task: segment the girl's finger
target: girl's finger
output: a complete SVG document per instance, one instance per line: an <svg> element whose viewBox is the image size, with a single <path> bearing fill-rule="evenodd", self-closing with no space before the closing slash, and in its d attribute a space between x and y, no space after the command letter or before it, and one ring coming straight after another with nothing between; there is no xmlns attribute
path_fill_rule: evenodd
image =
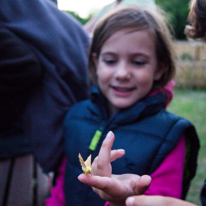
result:
<svg viewBox="0 0 206 206"><path fill-rule="evenodd" d="M125 150L123 149L120 149L116 150L112 150L111 153L110 162L112 162L119 158L120 158L125 154ZM97 164L98 159L98 155L97 157L94 158L96 159L94 159L92 164L93 166Z"/></svg>
<svg viewBox="0 0 206 206"><path fill-rule="evenodd" d="M79 181L84 183L90 186L100 189L104 189L108 187L109 187L109 184L110 186L112 180L111 179L111 178L106 177L102 177L91 175L87 175L82 173L82 174L78 176Z"/></svg>
<svg viewBox="0 0 206 206"><path fill-rule="evenodd" d="M142 175L144 176L139 176L141 177L137 180L139 181L136 181L134 186L134 188L135 186L134 191L137 195L144 194L144 192L148 189L150 185L152 180L150 176L148 175Z"/></svg>
<svg viewBox="0 0 206 206"><path fill-rule="evenodd" d="M105 197L108 194L112 196L118 196L120 192L122 195L123 193L121 189L120 190L121 184L121 183L119 184L116 180L115 182L112 178L106 177L95 176L91 175L82 174L78 176L79 181L80 181L88 185L93 187L93 189L96 193L100 195L100 193L104 192Z"/></svg>
<svg viewBox="0 0 206 206"><path fill-rule="evenodd" d="M109 170L110 166L111 153L111 149L115 138L113 132L109 131L105 139L102 144L98 157L97 161L96 162L96 171L98 170L97 174L100 176L108 176L112 175L108 173L111 171Z"/></svg>
<svg viewBox="0 0 206 206"><path fill-rule="evenodd" d="M117 150L113 150L111 151L111 155L110 162L112 162L119 158L120 158L125 154L125 150L123 149L119 149Z"/></svg>

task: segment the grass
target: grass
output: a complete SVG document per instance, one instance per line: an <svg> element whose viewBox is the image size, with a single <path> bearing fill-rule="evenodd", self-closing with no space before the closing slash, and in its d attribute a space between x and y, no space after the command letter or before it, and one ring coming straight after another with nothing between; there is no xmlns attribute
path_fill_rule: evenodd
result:
<svg viewBox="0 0 206 206"><path fill-rule="evenodd" d="M203 183L206 177L206 169L205 164L206 166L206 90L202 91L194 90L175 90L175 95L173 100L169 106L168 110L181 116L189 120L195 125L200 141L201 148L200 149L198 157L198 166L195 178L192 181L186 200L193 203L200 205L200 192L203 185Z"/></svg>

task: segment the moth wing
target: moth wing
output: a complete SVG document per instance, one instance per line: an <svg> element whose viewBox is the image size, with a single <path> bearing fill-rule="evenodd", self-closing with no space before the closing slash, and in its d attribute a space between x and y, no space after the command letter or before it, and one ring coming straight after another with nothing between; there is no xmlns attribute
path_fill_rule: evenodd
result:
<svg viewBox="0 0 206 206"><path fill-rule="evenodd" d="M85 162L86 167L89 168L87 167L91 168L91 153Z"/></svg>
<svg viewBox="0 0 206 206"><path fill-rule="evenodd" d="M79 152L79 157L78 155L80 163L82 167L83 171L86 170L86 166L84 161L80 153Z"/></svg>

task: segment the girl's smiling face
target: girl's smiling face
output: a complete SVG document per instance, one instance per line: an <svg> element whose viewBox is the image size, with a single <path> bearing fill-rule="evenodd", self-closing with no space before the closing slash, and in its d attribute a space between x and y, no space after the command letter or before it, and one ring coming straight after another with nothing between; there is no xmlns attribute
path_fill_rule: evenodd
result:
<svg viewBox="0 0 206 206"><path fill-rule="evenodd" d="M96 66L96 70L98 81L98 85L100 89L107 99L109 104L109 107L111 114L115 113L117 110L126 108L131 106L146 96L152 89L154 80L158 80L162 77L162 73L157 67L157 61L155 49L155 42L154 37L149 30L132 31L124 29L116 32L103 44L98 60L95 55L95 53L93 58Z"/></svg>

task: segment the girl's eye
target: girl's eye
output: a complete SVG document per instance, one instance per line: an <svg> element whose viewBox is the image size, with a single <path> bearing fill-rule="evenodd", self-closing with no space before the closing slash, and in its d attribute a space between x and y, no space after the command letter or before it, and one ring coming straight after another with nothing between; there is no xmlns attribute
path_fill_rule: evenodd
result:
<svg viewBox="0 0 206 206"><path fill-rule="evenodd" d="M116 60L111 58L107 58L109 59L105 59L103 60L106 64L111 65L116 63Z"/></svg>
<svg viewBox="0 0 206 206"><path fill-rule="evenodd" d="M132 64L136 66L142 66L146 64L146 62L144 61L139 61L135 60L137 61L132 61Z"/></svg>

